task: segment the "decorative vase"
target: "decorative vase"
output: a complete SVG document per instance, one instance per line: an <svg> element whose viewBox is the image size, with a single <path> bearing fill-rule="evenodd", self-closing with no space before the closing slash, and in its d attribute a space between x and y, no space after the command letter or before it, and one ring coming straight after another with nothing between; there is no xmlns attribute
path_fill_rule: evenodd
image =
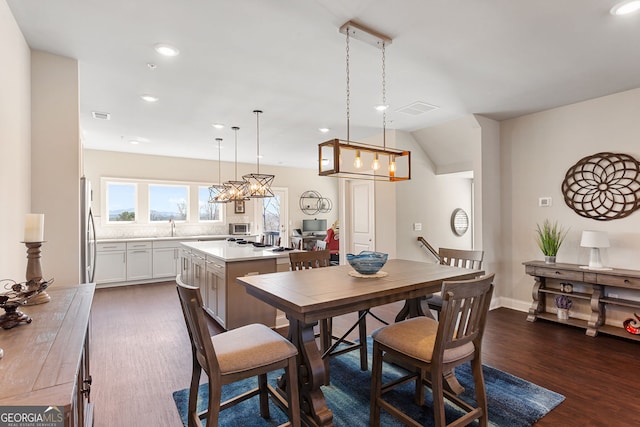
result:
<svg viewBox="0 0 640 427"><path fill-rule="evenodd" d="M557 312L557 316L559 320L568 320L569 318L569 311L568 309L558 308Z"/></svg>
<svg viewBox="0 0 640 427"><path fill-rule="evenodd" d="M556 262L556 256L545 256L545 263L548 264L555 264Z"/></svg>

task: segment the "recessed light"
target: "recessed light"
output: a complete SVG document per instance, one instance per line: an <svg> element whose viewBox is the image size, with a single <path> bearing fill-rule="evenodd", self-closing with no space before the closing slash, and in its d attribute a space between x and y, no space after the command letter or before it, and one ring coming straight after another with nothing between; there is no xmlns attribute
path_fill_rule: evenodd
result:
<svg viewBox="0 0 640 427"><path fill-rule="evenodd" d="M137 140L130 140L129 143L135 145L139 144L139 141Z"/></svg>
<svg viewBox="0 0 640 427"><path fill-rule="evenodd" d="M154 45L154 49L160 54L164 56L168 56L171 57L176 56L179 54L179 50L173 46L165 43L156 43L158 44Z"/></svg>
<svg viewBox="0 0 640 427"><path fill-rule="evenodd" d="M157 102L159 98L155 96L147 94L144 94L140 96L141 99L145 101L150 103Z"/></svg>
<svg viewBox="0 0 640 427"><path fill-rule="evenodd" d="M375 106L375 109L378 111L383 111L387 110L389 106L387 105L381 105L383 104Z"/></svg>
<svg viewBox="0 0 640 427"><path fill-rule="evenodd" d="M323 133L328 133L330 130L330 128L322 127L318 129L320 130L319 131Z"/></svg>
<svg viewBox="0 0 640 427"><path fill-rule="evenodd" d="M129 142L131 144L136 145L142 142L149 142L150 140L146 138L140 137L134 137L134 139L130 139Z"/></svg>
<svg viewBox="0 0 640 427"><path fill-rule="evenodd" d="M634 12L640 9L640 0L628 0L618 4L611 8L610 13L617 16L629 14Z"/></svg>
<svg viewBox="0 0 640 427"><path fill-rule="evenodd" d="M224 125L220 123L213 123L212 126L216 129L223 129L224 127Z"/></svg>
<svg viewBox="0 0 640 427"><path fill-rule="evenodd" d="M104 112L92 111L92 117L95 119L106 120L110 120L110 113Z"/></svg>
<svg viewBox="0 0 640 427"><path fill-rule="evenodd" d="M157 67L158 66L154 63L147 63L147 67L151 70L155 70Z"/></svg>

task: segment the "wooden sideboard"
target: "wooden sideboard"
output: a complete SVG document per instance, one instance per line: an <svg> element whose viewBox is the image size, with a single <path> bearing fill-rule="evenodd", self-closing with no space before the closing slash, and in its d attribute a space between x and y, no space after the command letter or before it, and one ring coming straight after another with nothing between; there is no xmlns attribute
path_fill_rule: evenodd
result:
<svg viewBox="0 0 640 427"><path fill-rule="evenodd" d="M628 318L633 318L635 312L640 313L640 271L613 268L608 270L591 270L575 264L558 263L554 264L547 264L543 261L530 261L524 263L526 273L534 277L535 281L532 292L533 302L528 315L527 320L532 322L539 318L584 328L588 336L596 336L599 332L635 340L640 340L640 335L633 335L625 330L621 321L619 327L605 324L608 309L615 307L629 313ZM574 304L583 301L590 307L589 320L584 320L571 316L566 320L560 320L555 313L548 311L546 305L546 295L558 296L565 295L574 300ZM626 294L637 293L638 300L625 299L614 296L623 290ZM575 289L571 292L565 292L562 285L570 284ZM577 287L581 291L574 291Z"/></svg>
<svg viewBox="0 0 640 427"><path fill-rule="evenodd" d="M93 409L90 398L91 377L89 371L89 329L90 311L95 288L94 284L85 284L72 287L62 288L53 287L47 290L52 300L44 304L22 307L21 310L32 318L32 322L6 330L0 329L0 346L4 351L4 356L0 361L0 406L55 406L64 412L64 425L71 427L85 427L93 425Z"/></svg>

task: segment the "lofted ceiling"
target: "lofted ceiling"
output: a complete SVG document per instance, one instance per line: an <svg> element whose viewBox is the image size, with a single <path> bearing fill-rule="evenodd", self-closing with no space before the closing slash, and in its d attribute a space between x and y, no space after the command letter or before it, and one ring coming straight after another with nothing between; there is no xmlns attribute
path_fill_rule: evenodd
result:
<svg viewBox="0 0 640 427"><path fill-rule="evenodd" d="M222 160L234 160L232 126L238 126L238 159L242 162L256 162L256 119L253 109L265 110L260 119L261 164L317 168L317 143L334 138L346 138L345 38L337 28L352 19L394 39L386 50L387 128L413 132L427 153L431 142L419 137L421 129L474 114L500 120L634 88L640 87L640 57L633 41L640 39L640 12L620 18L608 12L619 0L547 0L539 1L487 0L350 0L219 0L215 1L132 0L6 0L30 47L79 60L80 121L83 143L86 148L184 157L218 159L213 138L223 137ZM351 139L357 140L381 133L382 115L373 108L382 100L381 50L354 39L350 45ZM439 108L416 116L397 111L417 101ZM177 57L161 57L152 48L159 42L170 43L181 51ZM140 100L141 94L152 94L160 99L153 104ZM110 113L110 120L93 119L92 111ZM225 129L214 130L212 123L224 123ZM331 128L327 134L320 133L319 127Z"/></svg>

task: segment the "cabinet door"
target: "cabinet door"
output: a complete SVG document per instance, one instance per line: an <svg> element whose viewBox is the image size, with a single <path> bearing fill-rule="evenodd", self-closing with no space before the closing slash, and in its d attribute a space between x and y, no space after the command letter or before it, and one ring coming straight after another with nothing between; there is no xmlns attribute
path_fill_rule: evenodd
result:
<svg viewBox="0 0 640 427"><path fill-rule="evenodd" d="M134 280L151 279L152 277L152 253L151 249L136 249L136 250L127 250L127 280L130 281Z"/></svg>
<svg viewBox="0 0 640 427"><path fill-rule="evenodd" d="M203 288L205 283L205 258L194 253L193 253L191 257L191 273L192 283L189 285L196 287Z"/></svg>
<svg viewBox="0 0 640 427"><path fill-rule="evenodd" d="M205 307L211 316L223 327L225 327L226 320L225 281L225 267L224 263L214 262L207 260L206 265L206 292Z"/></svg>
<svg viewBox="0 0 640 427"><path fill-rule="evenodd" d="M192 286L192 275L191 258L192 252L186 249L181 249L181 257L180 272L182 280L185 284Z"/></svg>
<svg viewBox="0 0 640 427"><path fill-rule="evenodd" d="M174 248L153 248L153 278L175 277L177 274L177 255L178 249Z"/></svg>
<svg viewBox="0 0 640 427"><path fill-rule="evenodd" d="M100 284L120 282L126 281L126 250L119 250L113 251L96 252L96 263L95 280L96 284Z"/></svg>

